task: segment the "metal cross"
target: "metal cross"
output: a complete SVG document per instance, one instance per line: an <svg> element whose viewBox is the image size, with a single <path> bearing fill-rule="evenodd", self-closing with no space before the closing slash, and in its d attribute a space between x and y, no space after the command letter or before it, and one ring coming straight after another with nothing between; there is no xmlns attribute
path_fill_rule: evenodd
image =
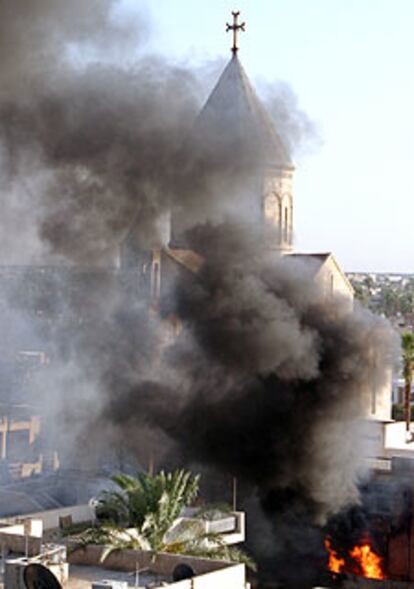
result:
<svg viewBox="0 0 414 589"><path fill-rule="evenodd" d="M233 25L226 23L226 32L233 31L233 45L232 49L233 54L236 54L239 48L238 45L238 35L239 31L245 31L245 22L239 24L238 19L240 12L239 11L235 12L232 12L233 18Z"/></svg>

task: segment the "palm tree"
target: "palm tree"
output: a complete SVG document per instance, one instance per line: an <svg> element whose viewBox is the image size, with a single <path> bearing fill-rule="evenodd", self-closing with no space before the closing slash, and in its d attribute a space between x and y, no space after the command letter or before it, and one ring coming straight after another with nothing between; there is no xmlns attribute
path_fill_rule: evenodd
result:
<svg viewBox="0 0 414 589"><path fill-rule="evenodd" d="M404 394L404 415L406 423L406 431L410 432L411 410L411 390L414 368L414 333L408 332L402 334L402 347L403 369L403 373L405 381Z"/></svg>
<svg viewBox="0 0 414 589"><path fill-rule="evenodd" d="M106 546L100 559L103 563L112 552L120 550L141 550L155 552L164 552L172 554L182 554L186 555L238 563L243 563L253 571L257 570L256 564L250 556L240 548L227 545L219 534L208 534L194 535L190 533L188 537L183 537L170 541L164 536L160 542L157 538L156 545L152 544L151 540L137 530L127 530L110 525L108 522L100 527L89 528L76 535L72 535L73 542L72 549L84 548L88 545L93 544Z"/></svg>
<svg viewBox="0 0 414 589"><path fill-rule="evenodd" d="M253 561L240 549L227 546L218 534L196 533L192 524L177 531L173 526L185 507L191 505L197 496L199 487L199 478L184 470L178 470L167 474L162 472L154 476L143 472L134 477L129 475L119 474L111 477L121 490L103 493L96 513L101 522L100 526L87 529L72 538L76 541L76 547L92 544L103 544L107 546L103 554L103 561L113 550L129 549L188 554L244 563L251 568L255 568Z"/></svg>
<svg viewBox="0 0 414 589"><path fill-rule="evenodd" d="M197 496L199 488L199 476L193 476L190 472L183 470L177 470L167 474L162 471L155 476L141 471L136 477L123 474L114 475L112 479L121 490L103 493L100 503L97 509L97 514L100 519L109 521L127 528L138 528L155 544L160 536L165 534L179 516L183 509L191 504Z"/></svg>

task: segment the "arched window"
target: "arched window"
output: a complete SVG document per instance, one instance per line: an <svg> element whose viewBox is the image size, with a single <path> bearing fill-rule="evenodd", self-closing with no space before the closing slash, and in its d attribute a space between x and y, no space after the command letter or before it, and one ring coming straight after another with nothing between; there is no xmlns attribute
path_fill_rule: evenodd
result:
<svg viewBox="0 0 414 589"><path fill-rule="evenodd" d="M273 224L277 227L280 221L280 200L277 194L271 193L265 198L264 205L264 211L265 219Z"/></svg>
<svg viewBox="0 0 414 589"><path fill-rule="evenodd" d="M284 209L284 229L283 233L284 241L287 243L289 240L289 211L287 205Z"/></svg>

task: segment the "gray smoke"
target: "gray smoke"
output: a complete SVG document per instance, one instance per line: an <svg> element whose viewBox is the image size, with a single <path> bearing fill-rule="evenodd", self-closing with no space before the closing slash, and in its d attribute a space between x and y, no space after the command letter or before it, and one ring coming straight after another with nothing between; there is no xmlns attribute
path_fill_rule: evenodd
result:
<svg viewBox="0 0 414 589"><path fill-rule="evenodd" d="M262 490L288 489L306 499L316 520L323 521L331 514L357 499L358 472L363 460L363 429L360 418L368 409L374 375L378 387L386 385L386 369L393 361L393 343L387 323L361 310L350 313L342 299L330 301L325 299L312 278L312 271L307 265L288 259L275 259L273 255L265 256L259 240L256 247L238 226L200 226L189 239L197 250L202 242L206 261L198 277L181 277L168 299L173 308L164 306L182 319L185 327L179 338L164 350L161 363L153 377L158 393L147 398L148 379L141 380L138 374L135 387L128 382L124 393L116 397L110 395L107 416L121 423L145 419L166 431L180 446L180 452L189 459L198 460L235 475ZM150 404L148 413L139 409ZM174 405L166 400L175 398Z"/></svg>
<svg viewBox="0 0 414 589"><path fill-rule="evenodd" d="M284 143L293 157L298 158L313 152L319 148L322 142L321 131L316 123L300 108L298 98L291 88L287 83L280 81L276 83L270 84L262 82L259 87L261 97L273 119L280 135Z"/></svg>
<svg viewBox="0 0 414 589"><path fill-rule="evenodd" d="M39 229L41 241L47 243L51 251L77 263L98 265L107 262L134 222L137 245L148 248L159 245L162 240L157 223L161 215L178 203L184 214L187 209L191 222L207 219L219 201L217 194L224 190L230 195L242 185L258 160L259 154L243 147L240 157L223 148L212 150L208 142L185 142L184 138L194 121L199 105L201 73L169 64L160 58L144 56L141 44L147 33L145 25L126 28L113 22L111 11L116 5L115 1L97 3L99 10L79 2L69 8L65 2L41 2L29 7L23 2L4 3L1 8L1 33L5 59L1 66L0 119L4 191L14 189L18 203L30 200L34 211L41 210ZM131 42L134 38L136 61L112 64L102 46ZM81 47L86 54L82 62L73 58L73 46Z"/></svg>
<svg viewBox="0 0 414 589"><path fill-rule="evenodd" d="M350 314L342 300L326 300L314 281L312 268L264 251L262 236L252 222L248 228L240 222L239 197L259 171L262 157L261 145L229 140L217 143L196 135L186 140L200 106L202 71L192 71L143 54L141 44L149 33L145 22L132 26L114 17L116 2L80 2L7 0L0 3L0 129L2 187L11 228L4 227L2 243L16 244L16 260L28 247L71 266L67 273L53 277L48 299L57 307L47 312L54 318L41 328L44 341L51 342L51 370L35 382L52 414L49 422L61 424L66 415L64 445L94 460L109 447L102 439L116 440L139 455L143 445L161 453L161 449L183 464L200 463L216 472L237 476L254 506L257 521L264 521L255 540L256 553L266 560L282 553L281 538L292 554L314 553L314 543L301 540L340 509L358 500L357 487L363 453L363 428L359 418L368 400L374 376L379 387L392 360L394 342L385 323L360 310ZM135 270L108 273L95 267L113 263L121 243L129 236L147 267L151 248L164 245L168 239L160 230L160 220L172 209L179 210L188 245L206 260L199 273L179 272L164 287L160 316L148 312L147 279ZM289 145L298 144L308 128L289 98L283 111L284 128ZM134 48L135 63L116 61L107 46ZM24 238L13 240L20 218L32 221ZM265 526L272 545L265 550L259 539ZM178 316L183 328L179 336L171 337Z"/></svg>
<svg viewBox="0 0 414 589"><path fill-rule="evenodd" d="M168 316L179 316L184 323L180 336L164 349L152 376L135 374L133 380L109 374L105 386L107 401L99 424L114 423L122 432L127 426L129 447L140 447L134 434L142 424L160 431L171 439L179 464L201 464L210 467L212 473L237 476L249 515L249 543L266 576L299 585L316 581L317 561L323 562L324 555L322 526L335 514L359 501L358 485L365 476L366 437L370 434L361 418L369 412L373 381L378 388L387 385L387 369L393 362L395 343L387 323L358 308L352 314L344 299L326 299L314 280L312 266L263 252L262 241L236 223L197 226L187 238L193 249L203 252L206 262L196 277L184 273L167 294L162 306Z"/></svg>

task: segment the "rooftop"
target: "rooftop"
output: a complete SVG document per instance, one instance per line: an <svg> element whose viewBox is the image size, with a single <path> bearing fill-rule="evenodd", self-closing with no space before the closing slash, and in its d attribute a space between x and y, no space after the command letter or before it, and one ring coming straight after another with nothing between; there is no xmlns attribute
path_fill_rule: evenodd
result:
<svg viewBox="0 0 414 589"><path fill-rule="evenodd" d="M146 587L150 585L158 586L163 583L172 581L172 579L162 575L154 573L147 569L141 570L139 568L134 572L127 572L104 569L102 567L94 566L70 565L69 581L65 586L70 589L91 589L91 583L101 583L107 580L127 583L130 587Z"/></svg>
<svg viewBox="0 0 414 589"><path fill-rule="evenodd" d="M292 169L293 165L288 152L277 132L270 116L259 99L237 55L233 55L206 103L195 124L192 136L209 140L214 144L233 146L248 141L254 145L259 144L263 149L266 164L278 167Z"/></svg>

